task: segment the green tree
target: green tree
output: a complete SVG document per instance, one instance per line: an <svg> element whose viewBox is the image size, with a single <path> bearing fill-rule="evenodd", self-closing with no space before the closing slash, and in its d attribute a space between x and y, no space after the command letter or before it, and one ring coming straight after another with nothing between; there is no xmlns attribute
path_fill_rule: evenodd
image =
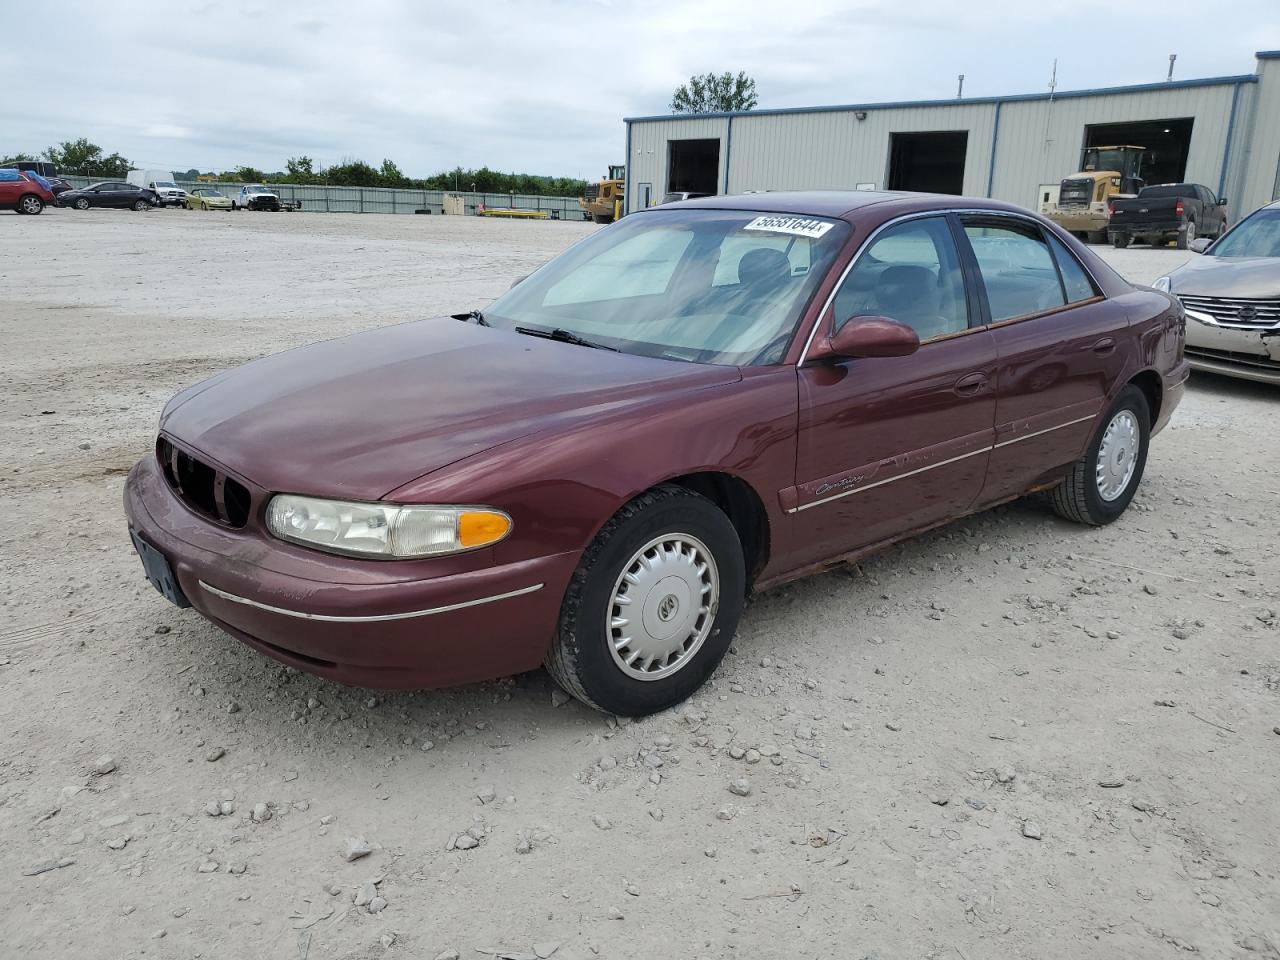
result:
<svg viewBox="0 0 1280 960"><path fill-rule="evenodd" d="M374 187L379 185L379 171L362 160L347 159L340 163L329 167L325 172L325 182L330 185L341 186Z"/></svg>
<svg viewBox="0 0 1280 960"><path fill-rule="evenodd" d="M323 183L324 179L322 175L316 172L314 168L314 161L309 157L304 155L286 159L286 173L283 178L285 182L302 185Z"/></svg>
<svg viewBox="0 0 1280 960"><path fill-rule="evenodd" d="M55 165L60 173L90 177L119 179L126 177L131 165L128 160L117 153L104 155L103 148L83 138L47 148L43 154L44 158Z"/></svg>
<svg viewBox="0 0 1280 960"><path fill-rule="evenodd" d="M413 181L402 173L398 167L392 160L384 158L378 176L380 186L396 188L408 188L414 185Z"/></svg>
<svg viewBox="0 0 1280 960"><path fill-rule="evenodd" d="M0 167L11 167L21 162L32 162L36 160L34 156L24 153L17 153L0 160Z"/></svg>
<svg viewBox="0 0 1280 960"><path fill-rule="evenodd" d="M740 72L735 76L728 72L719 75L712 73L692 76L688 82L678 87L673 94L670 106L671 112L691 114L719 112L745 111L753 109L758 103L755 81L744 72Z"/></svg>
<svg viewBox="0 0 1280 960"><path fill-rule="evenodd" d="M219 180L248 183L261 183L266 181L267 177L264 172L254 167L241 165L231 171L225 172L219 175Z"/></svg>

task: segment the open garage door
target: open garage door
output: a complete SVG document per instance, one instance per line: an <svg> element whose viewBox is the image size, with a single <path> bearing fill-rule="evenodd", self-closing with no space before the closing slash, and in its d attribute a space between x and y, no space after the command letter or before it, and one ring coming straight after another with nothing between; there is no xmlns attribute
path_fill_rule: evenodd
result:
<svg viewBox="0 0 1280 960"><path fill-rule="evenodd" d="M1086 125L1083 148L1117 145L1135 145L1145 148L1141 173L1142 179L1148 184L1175 183L1184 181L1194 118L1170 119Z"/></svg>
<svg viewBox="0 0 1280 960"><path fill-rule="evenodd" d="M668 142L668 161L667 192L691 192L709 195L718 194L720 159L720 140L716 138L704 139L673 140Z"/></svg>
<svg viewBox="0 0 1280 960"><path fill-rule="evenodd" d="M913 133L891 133L888 189L958 195L963 193L964 174L968 131L938 131Z"/></svg>

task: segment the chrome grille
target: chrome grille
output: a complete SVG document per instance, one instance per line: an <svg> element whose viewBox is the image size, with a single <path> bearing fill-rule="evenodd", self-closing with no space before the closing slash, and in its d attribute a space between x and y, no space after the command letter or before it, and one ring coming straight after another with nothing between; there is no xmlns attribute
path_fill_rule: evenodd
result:
<svg viewBox="0 0 1280 960"><path fill-rule="evenodd" d="M1219 326L1249 330L1267 330L1280 327L1280 299L1242 299L1178 295L1186 309L1210 315Z"/></svg>

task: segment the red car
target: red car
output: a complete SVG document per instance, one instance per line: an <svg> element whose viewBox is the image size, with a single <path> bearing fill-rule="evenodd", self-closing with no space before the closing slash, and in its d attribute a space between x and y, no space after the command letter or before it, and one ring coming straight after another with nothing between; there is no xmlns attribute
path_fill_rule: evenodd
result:
<svg viewBox="0 0 1280 960"><path fill-rule="evenodd" d="M0 174L0 209L14 209L18 214L39 215L46 206L56 202L53 193L41 183L24 172L13 169L1 169Z"/></svg>
<svg viewBox="0 0 1280 960"><path fill-rule="evenodd" d="M568 692L603 710L634 716L668 707L691 694L717 666L733 636L748 593L855 558L910 535L1038 490L1060 515L1087 524L1108 524L1126 509L1142 477L1150 436L1166 425L1185 388L1184 312L1169 295L1128 284L1086 248L1044 219L1003 203L938 196L865 192L764 194L685 201L630 216L572 247L481 311L380 329L267 357L183 390L163 410L157 448L132 469L124 495L129 527L149 579L174 603L189 605L236 638L285 663L340 682L378 688L421 688L497 677L545 665Z"/></svg>

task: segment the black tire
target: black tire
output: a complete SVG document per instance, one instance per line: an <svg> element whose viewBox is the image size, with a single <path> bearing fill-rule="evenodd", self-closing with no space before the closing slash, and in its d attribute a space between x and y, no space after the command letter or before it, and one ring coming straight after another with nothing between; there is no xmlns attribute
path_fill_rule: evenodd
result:
<svg viewBox="0 0 1280 960"><path fill-rule="evenodd" d="M666 709L686 699L705 682L718 665L734 636L745 598L745 566L741 542L729 518L707 498L678 486L664 485L646 492L626 504L607 522L583 554L563 599L559 626L545 664L551 676L570 694L597 710L624 716L642 716ZM693 537L711 554L719 579L719 598L710 613L711 625L700 645L691 648L675 671L658 679L639 679L627 674L613 656L614 639L608 620L624 608L613 606L615 586L621 579L637 553L656 538L668 535Z"/></svg>
<svg viewBox="0 0 1280 960"><path fill-rule="evenodd" d="M1185 228L1177 233L1175 242L1177 249L1182 250L1189 249L1189 245L1197 236L1197 230L1195 220L1189 220Z"/></svg>
<svg viewBox="0 0 1280 960"><path fill-rule="evenodd" d="M34 194L24 194L19 200L15 208L18 213L26 215L38 215L43 211L45 204L42 198Z"/></svg>
<svg viewBox="0 0 1280 960"><path fill-rule="evenodd" d="M614 218L610 215L604 214L593 214L592 217L593 221L598 224L607 224L612 223Z"/></svg>
<svg viewBox="0 0 1280 960"><path fill-rule="evenodd" d="M1089 244L1105 244L1107 241L1107 233L1105 229L1103 230L1092 231L1087 234Z"/></svg>
<svg viewBox="0 0 1280 960"><path fill-rule="evenodd" d="M1146 397L1136 386L1127 385L1099 421L1099 425L1083 457L1072 465L1064 481L1049 492L1050 502L1058 516L1080 523L1096 526L1109 524L1120 516L1132 500L1143 476L1150 438L1150 411ZM1104 498L1099 488L1097 473L1100 449L1109 425L1125 412L1131 414L1137 421L1138 448L1132 472L1122 490L1110 499Z"/></svg>
<svg viewBox="0 0 1280 960"><path fill-rule="evenodd" d="M74 209L81 211L88 210L90 207L89 199L81 197L76 199L72 205Z"/></svg>
<svg viewBox="0 0 1280 960"><path fill-rule="evenodd" d="M1124 249L1128 247L1130 243L1130 239L1129 235L1115 234L1112 237L1112 243L1115 249Z"/></svg>
<svg viewBox="0 0 1280 960"><path fill-rule="evenodd" d="M145 199L137 199L132 206L132 209L137 212L141 212L149 210L151 205Z"/></svg>

